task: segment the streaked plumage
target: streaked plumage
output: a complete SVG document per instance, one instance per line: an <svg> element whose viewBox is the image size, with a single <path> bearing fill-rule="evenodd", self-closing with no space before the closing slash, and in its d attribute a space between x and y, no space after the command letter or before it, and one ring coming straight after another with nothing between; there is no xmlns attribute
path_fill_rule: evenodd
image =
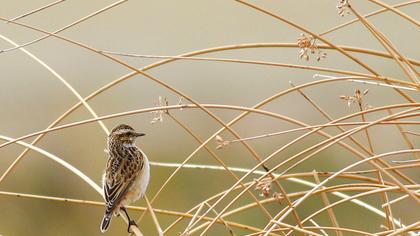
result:
<svg viewBox="0 0 420 236"><path fill-rule="evenodd" d="M119 214L120 210L132 202L138 200L145 193L149 180L150 169L148 160L145 154L134 145L135 138L145 135L140 133L136 133L130 126L122 124L114 128L108 137L107 146L108 144L108 153L109 157L103 177L103 187L106 206L105 214L100 227L102 232L105 232L109 226L112 216Z"/></svg>

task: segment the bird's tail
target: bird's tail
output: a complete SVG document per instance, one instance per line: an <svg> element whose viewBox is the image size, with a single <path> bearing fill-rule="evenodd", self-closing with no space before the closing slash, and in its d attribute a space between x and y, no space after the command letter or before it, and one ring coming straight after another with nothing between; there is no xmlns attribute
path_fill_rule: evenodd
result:
<svg viewBox="0 0 420 236"><path fill-rule="evenodd" d="M108 228L110 224L112 217L112 212L110 213L105 213L105 214L102 220L100 227L102 233L104 233Z"/></svg>

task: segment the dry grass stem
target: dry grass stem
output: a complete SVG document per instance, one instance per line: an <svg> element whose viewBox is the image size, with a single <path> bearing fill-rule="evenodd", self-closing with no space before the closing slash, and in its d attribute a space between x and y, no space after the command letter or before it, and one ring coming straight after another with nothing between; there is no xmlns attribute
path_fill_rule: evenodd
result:
<svg viewBox="0 0 420 236"><path fill-rule="evenodd" d="M102 13L119 5L123 3L129 1L127 0L121 0L117 2L116 2L105 7L99 10L84 17L79 19L72 23L53 32L52 34L56 34L61 32L76 25L93 17ZM11 51L34 44L47 38L51 36L51 34L46 35L39 38L26 43L24 43L14 47L0 50L0 53L8 52ZM1 20L9 23L18 24L17 22L3 18L1 18Z"/></svg>
<svg viewBox="0 0 420 236"><path fill-rule="evenodd" d="M6 23L13 21L15 21L31 15L36 13L53 6L63 2L67 0L58 0L54 2L53 2L38 8L28 12L16 17L9 19Z"/></svg>
<svg viewBox="0 0 420 236"><path fill-rule="evenodd" d="M330 208L327 210L328 214L328 215L334 227L339 228L339 225L336 217L334 213L333 209ZM330 205L330 202L326 193L322 192L324 193L321 193L321 197L324 204L326 206ZM315 183L319 185L320 183L319 177L316 171L315 170L313 171ZM338 236L342 236L342 235L341 231L337 230L336 231L336 235ZM323 187L322 185L321 189L325 189L324 185Z"/></svg>

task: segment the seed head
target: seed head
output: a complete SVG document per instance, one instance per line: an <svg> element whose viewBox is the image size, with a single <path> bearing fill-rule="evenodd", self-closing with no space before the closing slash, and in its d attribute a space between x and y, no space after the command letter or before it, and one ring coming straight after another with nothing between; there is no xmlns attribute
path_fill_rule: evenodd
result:
<svg viewBox="0 0 420 236"><path fill-rule="evenodd" d="M297 40L297 44L300 49L299 53L299 57L300 59L304 59L309 62L309 53L311 54L315 54L317 55L316 60L319 61L323 58L326 58L327 54L318 48L317 44L316 43L316 38L311 35L307 36L303 33L302 33L300 37Z"/></svg>
<svg viewBox="0 0 420 236"><path fill-rule="evenodd" d="M217 145L216 148L217 150L221 149L230 144L230 141L228 141L224 140L221 136L217 135L216 134L215 141Z"/></svg>
<svg viewBox="0 0 420 236"><path fill-rule="evenodd" d="M337 7L336 5L338 12L339 16L343 17L344 15L349 14L350 14L349 7L350 6L348 0L339 0L337 3Z"/></svg>
<svg viewBox="0 0 420 236"><path fill-rule="evenodd" d="M266 197L266 198L270 196L271 188L271 184L272 180L271 177L266 177L260 180L254 180L256 181L256 185L255 190L260 190L261 192L260 196L262 196Z"/></svg>
<svg viewBox="0 0 420 236"><path fill-rule="evenodd" d="M354 95L352 96L341 95L340 98L346 101L349 108L352 103L356 104L360 107L358 108L363 108L363 100L364 96L368 94L369 90L367 88L363 93L358 89L356 89ZM366 105L365 108L366 109L370 109L371 107L370 105Z"/></svg>

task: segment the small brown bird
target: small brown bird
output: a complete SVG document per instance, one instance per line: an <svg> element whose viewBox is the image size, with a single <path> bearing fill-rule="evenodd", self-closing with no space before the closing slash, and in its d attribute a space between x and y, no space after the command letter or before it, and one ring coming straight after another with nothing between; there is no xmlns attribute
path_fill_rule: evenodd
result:
<svg viewBox="0 0 420 236"><path fill-rule="evenodd" d="M107 144L109 157L103 177L103 184L104 196L106 203L106 208L104 216L100 226L101 231L104 232L108 229L112 216L120 214L120 209L125 213L129 221L128 231L130 232L130 225L136 225L135 220L131 220L125 208L130 203L139 199L145 192L148 185L150 173L150 169L148 160L146 156L140 149L136 147L134 142L136 138L145 135L136 132L133 128L125 124L121 124L113 129L108 137Z"/></svg>

